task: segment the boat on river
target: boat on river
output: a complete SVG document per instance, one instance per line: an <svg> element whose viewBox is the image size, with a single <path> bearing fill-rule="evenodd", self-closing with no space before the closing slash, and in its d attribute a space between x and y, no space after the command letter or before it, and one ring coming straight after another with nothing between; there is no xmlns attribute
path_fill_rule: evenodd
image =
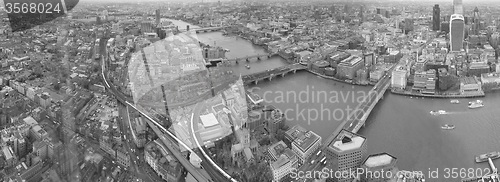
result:
<svg viewBox="0 0 500 182"><path fill-rule="evenodd" d="M446 114L446 111L442 110L437 110L439 111L430 111L430 114L435 115Z"/></svg>
<svg viewBox="0 0 500 182"><path fill-rule="evenodd" d="M455 104L459 104L460 103L459 100L451 100L450 103Z"/></svg>
<svg viewBox="0 0 500 182"><path fill-rule="evenodd" d="M446 124L440 127L443 129L446 130L451 130L455 128L455 126L450 124Z"/></svg>
<svg viewBox="0 0 500 182"><path fill-rule="evenodd" d="M475 159L476 163L480 163L483 162L488 161L488 158L495 159L500 158L500 152L496 151L492 152L486 154L482 154L477 156L475 156Z"/></svg>

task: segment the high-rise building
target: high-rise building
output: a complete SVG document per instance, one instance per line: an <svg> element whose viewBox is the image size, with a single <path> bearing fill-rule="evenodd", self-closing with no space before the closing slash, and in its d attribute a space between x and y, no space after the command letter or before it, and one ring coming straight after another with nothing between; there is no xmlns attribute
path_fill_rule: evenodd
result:
<svg viewBox="0 0 500 182"><path fill-rule="evenodd" d="M456 14L463 15L464 11L463 4L462 5L462 0L453 0L453 13Z"/></svg>
<svg viewBox="0 0 500 182"><path fill-rule="evenodd" d="M325 154L331 163L338 164L330 170L338 171L349 174L349 170L353 171L360 166L363 159L366 154L367 150L366 138L357 134L351 132L343 129L328 146ZM328 179L328 181L349 182L353 180L351 176L347 178L335 179Z"/></svg>
<svg viewBox="0 0 500 182"><path fill-rule="evenodd" d="M464 18L462 15L458 14L452 14L450 20L450 51L460 51L463 49L464 33L465 24L464 23Z"/></svg>
<svg viewBox="0 0 500 182"><path fill-rule="evenodd" d="M440 19L440 9L438 4L435 4L435 5L433 9L433 25L432 23L433 27L433 30L436 31L440 31L441 20Z"/></svg>
<svg viewBox="0 0 500 182"><path fill-rule="evenodd" d="M360 10L359 15L360 21L363 22L364 20L364 6L360 6Z"/></svg>
<svg viewBox="0 0 500 182"><path fill-rule="evenodd" d="M480 23L481 25L479 11L477 7L475 7L473 17L472 34L478 35L479 33L480 28L481 30Z"/></svg>
<svg viewBox="0 0 500 182"><path fill-rule="evenodd" d="M161 14L160 9L157 9L155 12L155 19L156 17L155 21L156 25L160 24L161 20Z"/></svg>

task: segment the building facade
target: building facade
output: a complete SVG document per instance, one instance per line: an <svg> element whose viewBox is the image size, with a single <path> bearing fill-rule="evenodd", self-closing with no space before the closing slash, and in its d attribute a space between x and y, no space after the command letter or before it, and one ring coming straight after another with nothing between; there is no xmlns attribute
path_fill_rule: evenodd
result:
<svg viewBox="0 0 500 182"><path fill-rule="evenodd" d="M450 20L450 34L449 32L450 40L450 51L460 51L463 49L464 33L465 24L463 15L457 14L452 14Z"/></svg>
<svg viewBox="0 0 500 182"><path fill-rule="evenodd" d="M299 165L300 165L304 164L311 155L320 147L322 138L318 135L312 131L308 131L308 132L302 134L291 143L293 152L297 155Z"/></svg>
<svg viewBox="0 0 500 182"><path fill-rule="evenodd" d="M356 71L360 69L364 66L362 58L356 56L352 56L340 62L337 66L337 77L342 78L353 80L355 78L356 72Z"/></svg>
<svg viewBox="0 0 500 182"><path fill-rule="evenodd" d="M367 150L366 138L362 136L343 129L336 137L328 146L325 154L332 163L336 164L332 170L337 171L341 171L341 173L349 173L349 170L354 171L359 167L364 157L366 156ZM338 179L334 178L330 178L326 181L345 182L350 182L354 179L350 177L348 178L344 178Z"/></svg>
<svg viewBox="0 0 500 182"><path fill-rule="evenodd" d="M433 25L432 23L433 27L433 30L436 31L440 31L441 27L440 28L441 23L440 14L440 8L438 4L435 4L433 8L433 20L432 18Z"/></svg>
<svg viewBox="0 0 500 182"><path fill-rule="evenodd" d="M360 175L360 181L363 182L382 182L389 181L393 176L397 174L397 166L396 168L397 159L391 155L386 153L382 153L378 154L374 154L367 157L367 158L363 163L360 168L364 170L362 171L366 174ZM377 175L380 174L388 174L389 171L394 175L390 175L392 176L386 175Z"/></svg>

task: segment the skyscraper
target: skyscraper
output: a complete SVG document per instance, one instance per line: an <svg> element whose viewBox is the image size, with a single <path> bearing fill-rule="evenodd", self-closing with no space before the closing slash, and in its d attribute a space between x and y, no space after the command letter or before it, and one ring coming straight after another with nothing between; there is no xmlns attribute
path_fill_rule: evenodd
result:
<svg viewBox="0 0 500 182"><path fill-rule="evenodd" d="M453 9L454 14L458 14L463 15L464 10L463 7L462 0L454 0L453 3Z"/></svg>
<svg viewBox="0 0 500 182"><path fill-rule="evenodd" d="M458 14L452 14L450 20L450 51L461 51L463 47L464 35L464 30L465 26L464 22L464 18L462 15Z"/></svg>
<svg viewBox="0 0 500 182"><path fill-rule="evenodd" d="M480 20L479 11L477 7L475 7L473 15L473 22L472 29L473 34L478 35L479 33L480 28L481 30L480 24Z"/></svg>
<svg viewBox="0 0 500 182"><path fill-rule="evenodd" d="M364 6L360 6L360 10L359 15L360 21L363 22L364 20L364 13L363 15L364 11Z"/></svg>
<svg viewBox="0 0 500 182"><path fill-rule="evenodd" d="M156 25L160 24L161 20L160 22L161 18L160 9L157 9L155 12L155 19L156 17L155 21Z"/></svg>
<svg viewBox="0 0 500 182"><path fill-rule="evenodd" d="M436 31L440 31L440 9L438 4L435 4L435 5L433 9L433 30Z"/></svg>

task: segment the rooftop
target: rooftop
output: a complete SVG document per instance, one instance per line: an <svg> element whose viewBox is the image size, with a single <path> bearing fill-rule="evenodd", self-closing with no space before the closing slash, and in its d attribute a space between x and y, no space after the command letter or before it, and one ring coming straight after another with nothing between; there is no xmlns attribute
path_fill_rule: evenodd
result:
<svg viewBox="0 0 500 182"><path fill-rule="evenodd" d="M23 120L27 125L31 126L38 125L38 123L35 119L30 116L23 119Z"/></svg>
<svg viewBox="0 0 500 182"><path fill-rule="evenodd" d="M271 169L274 170L275 170L283 166L287 163L291 161L289 159L286 155L282 155L276 160L278 161L273 162L271 165Z"/></svg>
<svg viewBox="0 0 500 182"><path fill-rule="evenodd" d="M371 155L365 160L364 165L371 168L374 167L386 166L392 163L392 162L396 160L396 158L386 153L379 153L381 154L377 154Z"/></svg>
<svg viewBox="0 0 500 182"><path fill-rule="evenodd" d="M270 146L269 147L269 151L272 155L277 156L278 156L285 152L285 149L287 149L287 145L282 141L280 141Z"/></svg>
<svg viewBox="0 0 500 182"><path fill-rule="evenodd" d="M329 148L333 149L334 151L341 152L358 149L362 147L366 140L366 138L364 137L343 129L336 137L329 146Z"/></svg>
<svg viewBox="0 0 500 182"><path fill-rule="evenodd" d="M464 84L477 84L477 80L475 78L471 77L462 77L464 78L460 78L460 82Z"/></svg>
<svg viewBox="0 0 500 182"><path fill-rule="evenodd" d="M361 58L357 56L350 56L349 58L342 60L340 64L345 64L351 66L356 64L361 61L362 61L362 58Z"/></svg>
<svg viewBox="0 0 500 182"><path fill-rule="evenodd" d="M292 145L294 145L298 147L299 149L300 150L305 153L308 149L316 143L319 142L321 142L321 137L315 133L311 131L307 131L304 135L299 136L296 140L294 140Z"/></svg>
<svg viewBox="0 0 500 182"><path fill-rule="evenodd" d="M200 118L204 126L205 127L209 127L217 125L219 123L217 119L213 113L211 113L204 115L200 115Z"/></svg>

